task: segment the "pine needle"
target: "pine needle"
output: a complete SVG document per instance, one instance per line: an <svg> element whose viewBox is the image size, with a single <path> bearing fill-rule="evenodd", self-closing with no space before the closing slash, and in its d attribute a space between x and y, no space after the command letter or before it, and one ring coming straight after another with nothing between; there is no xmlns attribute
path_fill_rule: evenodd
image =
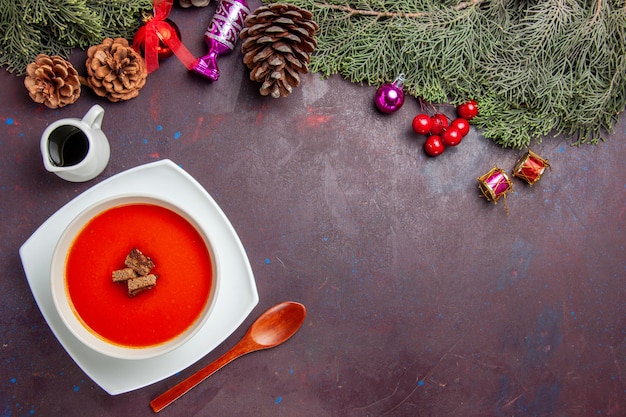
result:
<svg viewBox="0 0 626 417"><path fill-rule="evenodd" d="M153 4L151 0L0 0L0 66L5 67L7 71L23 74L28 63L32 62L39 53L58 55L67 58L73 48L86 48L100 43L106 37L123 37L130 39L141 24L141 11L152 11Z"/></svg>
<svg viewBox="0 0 626 417"><path fill-rule="evenodd" d="M311 11L320 28L317 35L318 47L312 58L310 70L328 76L339 73L353 82L377 85L394 80L400 72L405 75L405 92L433 103L457 103L470 99L478 100L481 111L475 122L485 136L505 147L523 148L550 135L569 134L573 144L598 143L613 129L619 115L626 106L626 2L622 0L549 0L540 1L486 0L447 1L429 0L292 0L293 4Z"/></svg>

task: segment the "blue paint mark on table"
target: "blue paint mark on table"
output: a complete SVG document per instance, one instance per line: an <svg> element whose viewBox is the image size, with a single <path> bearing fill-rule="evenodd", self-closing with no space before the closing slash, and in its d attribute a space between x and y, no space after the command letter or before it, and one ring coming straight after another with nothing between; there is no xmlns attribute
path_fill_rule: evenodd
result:
<svg viewBox="0 0 626 417"><path fill-rule="evenodd" d="M533 400L527 401L524 395L520 399L518 408L526 414L532 416L552 415L556 405L558 404L558 400L561 390L560 384L555 383L551 384L542 384L538 386L533 396L529 396Z"/></svg>
<svg viewBox="0 0 626 417"><path fill-rule="evenodd" d="M555 348L559 347L562 341L563 336L562 331L562 314L556 309L547 308L542 311L537 320L535 331L528 336L529 348L527 359L531 364L543 364L552 354Z"/></svg>

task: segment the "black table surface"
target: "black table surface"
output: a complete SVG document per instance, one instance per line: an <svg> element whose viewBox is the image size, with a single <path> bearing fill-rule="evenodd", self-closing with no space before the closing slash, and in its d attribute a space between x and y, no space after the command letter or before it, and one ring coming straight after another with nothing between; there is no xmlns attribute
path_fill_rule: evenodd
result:
<svg viewBox="0 0 626 417"><path fill-rule="evenodd" d="M161 413L165 416L558 416L562 417L617 416L626 414L626 363L624 278L626 274L626 120L624 116L604 143L574 147L568 138L548 137L530 147L552 165L532 188L516 178L506 200L493 205L480 195L477 178L496 165L510 172L523 151L502 148L483 138L475 127L459 146L434 159L426 156L422 148L424 138L411 132L411 118L422 110L419 101L410 97L400 111L386 116L373 108L374 87L353 84L336 75L326 79L309 73L289 97L275 100L258 94L259 85L249 80L238 50L220 59L221 78L213 84L187 71L175 57L163 62L134 100L113 104L85 89L77 103L54 111L30 101L21 77L0 71L0 121L4 128L0 143L0 213L2 217L0 266L0 416L140 416L153 414L148 405L151 399L231 348L260 313L284 299L302 302L309 312L303 328L284 345L243 357L224 368ZM82 192L123 170L169 158L195 178L214 197L237 231L252 266L260 301L241 326L206 357L176 375L143 388L115 396L108 395L76 365L52 333L33 298L17 250L50 215ZM85 183L69 183L44 170L39 147L40 134L52 122L63 117L81 117L95 103L106 109L102 126L111 144L111 160L102 175ZM180 26L185 45L197 56L206 52L201 36L215 8L194 10L175 9L170 17ZM70 59L84 73L84 51L77 51ZM444 104L438 108L452 117L455 109Z"/></svg>

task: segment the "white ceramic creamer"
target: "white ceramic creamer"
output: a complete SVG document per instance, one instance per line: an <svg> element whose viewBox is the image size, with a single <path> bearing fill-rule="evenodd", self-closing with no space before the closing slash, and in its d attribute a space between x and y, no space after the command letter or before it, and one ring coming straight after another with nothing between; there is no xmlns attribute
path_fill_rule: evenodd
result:
<svg viewBox="0 0 626 417"><path fill-rule="evenodd" d="M47 170L68 181L77 182L83 182L93 179L103 171L107 165L110 157L110 148L109 143L104 133L101 129L101 125L105 110L100 105L93 105L82 119L74 118L68 118L57 120L47 127L42 135L40 145L44 166Z"/></svg>

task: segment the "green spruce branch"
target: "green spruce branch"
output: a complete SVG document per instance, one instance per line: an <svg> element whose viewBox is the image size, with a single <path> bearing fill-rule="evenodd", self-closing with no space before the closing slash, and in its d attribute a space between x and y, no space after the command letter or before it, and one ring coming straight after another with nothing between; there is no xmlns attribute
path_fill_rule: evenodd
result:
<svg viewBox="0 0 626 417"><path fill-rule="evenodd" d="M486 137L505 147L525 148L549 135L570 134L574 144L597 143L611 131L626 105L626 2L622 0L545 0L541 1L485 0L448 1L430 0L294 0L290 2L312 12L320 28L317 35L318 47L312 58L310 70L326 76L339 73L353 82L377 85L391 81L402 72L405 76L405 91L432 103L457 103L470 99L478 100L481 108L480 116L474 120Z"/></svg>
<svg viewBox="0 0 626 417"><path fill-rule="evenodd" d="M73 48L86 48L100 43L106 37L124 37L130 40L141 23L141 11L152 11L153 4L152 0L0 0L0 66L5 67L9 72L24 73L27 64L33 61L38 53L68 57Z"/></svg>

